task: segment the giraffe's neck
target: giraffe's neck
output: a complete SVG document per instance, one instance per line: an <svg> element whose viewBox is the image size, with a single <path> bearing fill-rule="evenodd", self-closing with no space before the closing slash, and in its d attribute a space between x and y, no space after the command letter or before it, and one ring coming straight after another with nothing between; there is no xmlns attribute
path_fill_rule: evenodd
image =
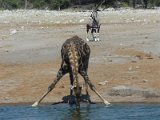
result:
<svg viewBox="0 0 160 120"><path fill-rule="evenodd" d="M78 87L79 86L78 73L78 66L79 68L78 62L79 58L78 53L76 46L72 43L70 43L68 51L69 51L69 58L70 62L73 75L73 77L75 85L76 86Z"/></svg>

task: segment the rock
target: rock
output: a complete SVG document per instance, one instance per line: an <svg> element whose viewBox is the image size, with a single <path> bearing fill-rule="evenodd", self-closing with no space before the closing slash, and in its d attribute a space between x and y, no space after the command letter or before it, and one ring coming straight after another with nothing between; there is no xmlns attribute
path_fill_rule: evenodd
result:
<svg viewBox="0 0 160 120"><path fill-rule="evenodd" d="M15 29L10 29L10 35L16 34L17 32L17 30Z"/></svg>
<svg viewBox="0 0 160 120"><path fill-rule="evenodd" d="M133 60L130 62L134 63L137 63L137 60Z"/></svg>
<svg viewBox="0 0 160 120"><path fill-rule="evenodd" d="M109 62L113 62L111 61L113 60L108 58L107 61Z"/></svg>
<svg viewBox="0 0 160 120"><path fill-rule="evenodd" d="M145 38L146 39L148 39L147 35Z"/></svg>
<svg viewBox="0 0 160 120"><path fill-rule="evenodd" d="M130 96L134 96L134 95L143 97L148 98L156 98L160 97L160 92L159 90L151 89L142 89L142 88L127 86L121 85L119 86L113 87L110 93L111 96L120 96L125 97Z"/></svg>
<svg viewBox="0 0 160 120"><path fill-rule="evenodd" d="M102 81L104 82L99 82L98 85L104 85L109 82L107 81Z"/></svg>
<svg viewBox="0 0 160 120"><path fill-rule="evenodd" d="M24 26L21 26L21 30L24 31Z"/></svg>
<svg viewBox="0 0 160 120"><path fill-rule="evenodd" d="M144 56L148 59L153 59L152 54L151 52L147 54Z"/></svg>
<svg viewBox="0 0 160 120"><path fill-rule="evenodd" d="M58 88L65 88L65 86L63 85Z"/></svg>
<svg viewBox="0 0 160 120"><path fill-rule="evenodd" d="M132 71L132 66L131 66L127 69L130 71Z"/></svg>
<svg viewBox="0 0 160 120"><path fill-rule="evenodd" d="M134 68L138 69L141 67L137 66Z"/></svg>
<svg viewBox="0 0 160 120"><path fill-rule="evenodd" d="M123 96L123 97L127 96L131 96L135 91L134 89L130 89L132 88L125 86L121 85L119 86L113 87L110 94L112 96Z"/></svg>
<svg viewBox="0 0 160 120"><path fill-rule="evenodd" d="M148 80L144 79L143 81L144 83L148 82Z"/></svg>
<svg viewBox="0 0 160 120"><path fill-rule="evenodd" d="M81 23L84 22L84 19L82 19L78 21Z"/></svg>

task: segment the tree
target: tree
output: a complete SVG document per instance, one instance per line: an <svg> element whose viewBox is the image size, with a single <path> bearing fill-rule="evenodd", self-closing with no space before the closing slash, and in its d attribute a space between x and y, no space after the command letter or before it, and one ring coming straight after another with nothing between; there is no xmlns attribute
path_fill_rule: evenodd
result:
<svg viewBox="0 0 160 120"><path fill-rule="evenodd" d="M23 1L21 0L1 0L0 3L1 1L1 6L5 9L12 9L21 8L23 5Z"/></svg>
<svg viewBox="0 0 160 120"><path fill-rule="evenodd" d="M66 8L70 6L70 2L72 1L69 0L51 0L51 7L52 9L56 9L60 10L64 8Z"/></svg>
<svg viewBox="0 0 160 120"><path fill-rule="evenodd" d="M27 9L28 2L29 1L25 0L25 9Z"/></svg>

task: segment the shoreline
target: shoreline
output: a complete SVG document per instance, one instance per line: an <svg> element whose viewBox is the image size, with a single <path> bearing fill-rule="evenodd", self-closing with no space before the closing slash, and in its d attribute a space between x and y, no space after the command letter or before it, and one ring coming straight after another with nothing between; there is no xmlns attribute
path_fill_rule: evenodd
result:
<svg viewBox="0 0 160 120"><path fill-rule="evenodd" d="M31 106L32 108L32 104L35 102L21 102L17 103L0 103L0 107L5 106ZM160 105L160 102L111 102L111 105L115 104L113 105L118 104L125 104L123 105L128 104L134 104L132 105L137 104L149 104L147 105L153 104ZM39 106L50 105L64 104L68 104L69 105L68 103L60 102L43 102L39 104ZM103 106L103 102L94 102L92 103L89 104L102 104ZM88 102L82 102L79 104L84 103L88 104L86 103Z"/></svg>

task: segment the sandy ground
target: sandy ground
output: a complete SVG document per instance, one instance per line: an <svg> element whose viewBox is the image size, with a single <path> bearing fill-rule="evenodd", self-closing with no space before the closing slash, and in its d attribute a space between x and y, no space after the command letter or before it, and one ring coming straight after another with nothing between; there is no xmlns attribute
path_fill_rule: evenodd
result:
<svg viewBox="0 0 160 120"><path fill-rule="evenodd" d="M91 11L83 12L59 11L42 11L30 10L26 11L22 10L17 11L0 11L0 102L1 104L33 102L39 99L42 94L46 91L48 86L54 79L60 66L61 62L60 50L63 43L67 38L77 35L85 40L86 38L85 24ZM160 90L160 84L159 80L160 76L160 33L159 35L160 27L160 9L152 10L136 10L124 9L116 11L110 9L100 13L102 26L100 34L101 42L88 42L91 49L91 54L88 74L89 74L90 79L95 85L98 91L110 102L159 102L160 98L146 98L142 96L129 96L125 97L115 96L110 96L109 94L112 88L119 85L131 86L145 89ZM45 98L43 102L56 102L61 101L62 97L69 95L70 84L68 75L65 75L50 94ZM101 100L90 90L91 99L98 102ZM81 84L84 83L82 78L80 77ZM102 82L107 84L102 85L98 85Z"/></svg>

